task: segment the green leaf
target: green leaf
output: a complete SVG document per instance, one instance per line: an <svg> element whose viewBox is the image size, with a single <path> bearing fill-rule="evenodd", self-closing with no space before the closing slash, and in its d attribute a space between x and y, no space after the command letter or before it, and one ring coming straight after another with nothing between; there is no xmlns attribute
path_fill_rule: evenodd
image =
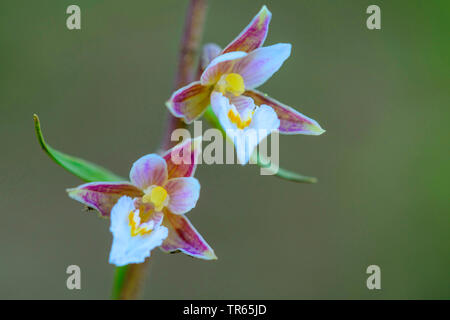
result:
<svg viewBox="0 0 450 320"><path fill-rule="evenodd" d="M35 113L34 119L36 135L41 146L45 153L59 165L68 171L86 182L105 181L124 181L125 179L100 166L82 159L63 153L53 148L46 143L42 134L40 123L38 116Z"/></svg>
<svg viewBox="0 0 450 320"><path fill-rule="evenodd" d="M274 175L280 178L291 181L299 183L316 183L318 180L314 177L305 176L279 167L276 173L274 171ZM214 127L220 130L225 138L226 136L225 132L220 123L217 117L209 105L204 115L205 119ZM256 155L257 163L260 167L265 168L269 167L268 163L265 158L264 159L257 151Z"/></svg>

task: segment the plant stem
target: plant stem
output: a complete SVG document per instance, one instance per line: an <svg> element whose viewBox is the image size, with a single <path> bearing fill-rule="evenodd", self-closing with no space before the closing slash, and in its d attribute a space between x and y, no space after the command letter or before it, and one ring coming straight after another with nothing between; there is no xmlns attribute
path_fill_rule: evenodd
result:
<svg viewBox="0 0 450 320"><path fill-rule="evenodd" d="M121 267L116 267L116 270L112 295L112 299L127 300L136 299L141 291L145 277L147 268L149 263L149 258L144 263L138 264L132 264Z"/></svg>
<svg viewBox="0 0 450 320"><path fill-rule="evenodd" d="M190 0L186 14L184 32L181 41L177 73L175 79L174 88L175 90L195 80L196 72L196 67L206 14L207 4L207 0ZM137 298L142 288L149 260L148 258L144 263L138 264L131 264L127 266L116 268L116 273L113 288L112 298L125 300ZM172 131L178 128L183 128L186 126L184 122L168 113L167 122L161 145L161 150L169 150L174 144L170 138Z"/></svg>
<svg viewBox="0 0 450 320"><path fill-rule="evenodd" d="M207 5L207 0L190 0L189 6L186 13L184 32L181 42L178 64L178 70L175 79L174 88L175 90L195 80L197 70L196 67L201 40L203 33L203 29L206 15ZM168 113L167 123L165 132L161 146L161 149L166 150L173 146L174 142L171 141L170 136L173 131L178 128L183 128L187 125L179 118L174 117L172 114Z"/></svg>

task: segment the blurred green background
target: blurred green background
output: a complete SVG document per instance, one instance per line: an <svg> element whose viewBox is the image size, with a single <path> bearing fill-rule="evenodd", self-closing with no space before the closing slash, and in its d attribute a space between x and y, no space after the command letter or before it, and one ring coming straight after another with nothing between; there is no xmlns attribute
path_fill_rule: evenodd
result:
<svg viewBox="0 0 450 320"><path fill-rule="evenodd" d="M266 44L289 41L293 46L292 56L262 90L317 120L327 131L323 136L280 136L281 166L320 178L317 185L295 184L259 174L257 166L200 166L196 173L202 185L201 199L188 217L214 249L220 260L209 262L153 251L144 297L151 299L243 298L272 299L360 298L365 299L396 298L409 299L450 298L449 165L449 1L264 1L211 1L203 43L214 42L224 46L243 29L264 3L274 14ZM40 149L34 134L32 113L39 114L47 141L57 149L94 161L126 177L132 162L142 155L156 151L163 133L167 111L163 105L171 93L187 1L5 1L0 2L0 116L1 152L0 201L1 207L0 240L0 298L108 299L114 270L107 262L112 238L108 222L82 210L82 206L66 196L65 189L82 183L48 159ZM66 27L66 7L78 3L82 12L82 30L70 32ZM69 291L66 287L66 266L73 264L81 266L82 290ZM366 7L375 3L381 7L382 30L371 31L366 28ZM366 289L366 268L373 263L382 267L381 291Z"/></svg>

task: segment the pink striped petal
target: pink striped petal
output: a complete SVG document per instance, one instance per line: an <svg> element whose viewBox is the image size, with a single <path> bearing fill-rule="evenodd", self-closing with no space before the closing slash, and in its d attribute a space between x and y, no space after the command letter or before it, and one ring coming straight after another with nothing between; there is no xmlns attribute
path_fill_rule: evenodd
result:
<svg viewBox="0 0 450 320"><path fill-rule="evenodd" d="M263 93L255 90L249 90L244 93L244 95L253 98L256 105L262 105L264 104L272 107L277 114L280 121L279 132L285 134L296 134L319 135L325 132L316 121L302 114L291 107L287 106Z"/></svg>
<svg viewBox="0 0 450 320"><path fill-rule="evenodd" d="M268 31L269 25L271 18L271 12L264 5L259 12L245 29L224 49L223 53L235 51L240 51L249 52L262 46L266 38Z"/></svg>
<svg viewBox="0 0 450 320"><path fill-rule="evenodd" d="M195 207L199 197L200 193L200 184L196 178L190 177L181 177L179 178L174 178L169 180L165 186L165 190L166 189L170 198L168 208L172 213L177 214L184 214L188 212Z"/></svg>
<svg viewBox="0 0 450 320"><path fill-rule="evenodd" d="M167 210L165 210L163 224L169 231L167 238L164 241L161 247L162 250L168 252L173 252L180 251L194 257L207 260L213 260L217 258L213 250L192 225L188 219L183 215L176 215L171 213Z"/></svg>
<svg viewBox="0 0 450 320"><path fill-rule="evenodd" d="M194 139L190 139L184 142L177 145L171 149L166 152L163 156L167 164L168 178L171 179L181 177L190 177L194 175L201 151L202 136L201 136Z"/></svg>
<svg viewBox="0 0 450 320"><path fill-rule="evenodd" d="M194 120L201 116L206 109L209 104L209 98L212 88L207 86L202 85L199 81L195 81L188 85L179 89L172 94L171 98L167 101L166 105L169 110L175 117L182 118L186 123L190 123Z"/></svg>
<svg viewBox="0 0 450 320"><path fill-rule="evenodd" d="M71 189L67 189L69 197L97 210L103 216L109 216L112 208L115 205L119 198L126 195L133 198L142 196L143 195L142 191L135 186L127 182L94 182L90 183L87 183Z"/></svg>
<svg viewBox="0 0 450 320"><path fill-rule="evenodd" d="M242 58L247 56L247 53L238 51L236 52L231 52L220 55L211 61L211 62L204 71L201 76L200 79L201 84L207 86L211 86L218 82L221 76L230 72L233 68L236 63Z"/></svg>
<svg viewBox="0 0 450 320"><path fill-rule="evenodd" d="M233 66L231 72L240 74L244 78L245 87L247 90L255 88L261 85L269 79L281 66L286 59L290 56L291 48L290 44L279 43L271 46L259 48L253 51L246 56L236 62Z"/></svg>
<svg viewBox="0 0 450 320"><path fill-rule="evenodd" d="M166 161L160 156L156 154L149 154L138 159L133 165L130 171L130 179L132 183L142 190L144 190L149 187L153 185L159 185L161 186L165 184L168 178L168 175Z"/></svg>

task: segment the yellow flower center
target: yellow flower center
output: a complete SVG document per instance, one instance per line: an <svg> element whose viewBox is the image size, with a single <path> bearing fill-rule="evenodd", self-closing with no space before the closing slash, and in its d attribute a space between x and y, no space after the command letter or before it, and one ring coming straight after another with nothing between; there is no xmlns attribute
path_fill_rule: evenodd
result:
<svg viewBox="0 0 450 320"><path fill-rule="evenodd" d="M228 112L228 117L232 123L236 124L237 128L239 129L243 129L249 126L252 120L251 115L252 117L253 112L244 120L242 120L240 114L232 109L231 108Z"/></svg>
<svg viewBox="0 0 450 320"><path fill-rule="evenodd" d="M135 212L131 210L128 216L129 220L129 224L131 228L131 236L143 235L151 233L152 230L148 224L141 224L141 219L142 217Z"/></svg>
<svg viewBox="0 0 450 320"><path fill-rule="evenodd" d="M162 211L163 207L167 205L168 201L168 194L166 190L163 187L159 186L153 186L149 188L149 189L142 198L142 202L145 203L151 203L155 206L155 210L158 211Z"/></svg>
<svg viewBox="0 0 450 320"><path fill-rule="evenodd" d="M238 96L245 92L245 88L244 81L241 75L240 75L236 73L229 73L231 74L223 75L217 83L217 87L216 85L217 90L223 94L225 94L225 92L229 92L236 96Z"/></svg>

